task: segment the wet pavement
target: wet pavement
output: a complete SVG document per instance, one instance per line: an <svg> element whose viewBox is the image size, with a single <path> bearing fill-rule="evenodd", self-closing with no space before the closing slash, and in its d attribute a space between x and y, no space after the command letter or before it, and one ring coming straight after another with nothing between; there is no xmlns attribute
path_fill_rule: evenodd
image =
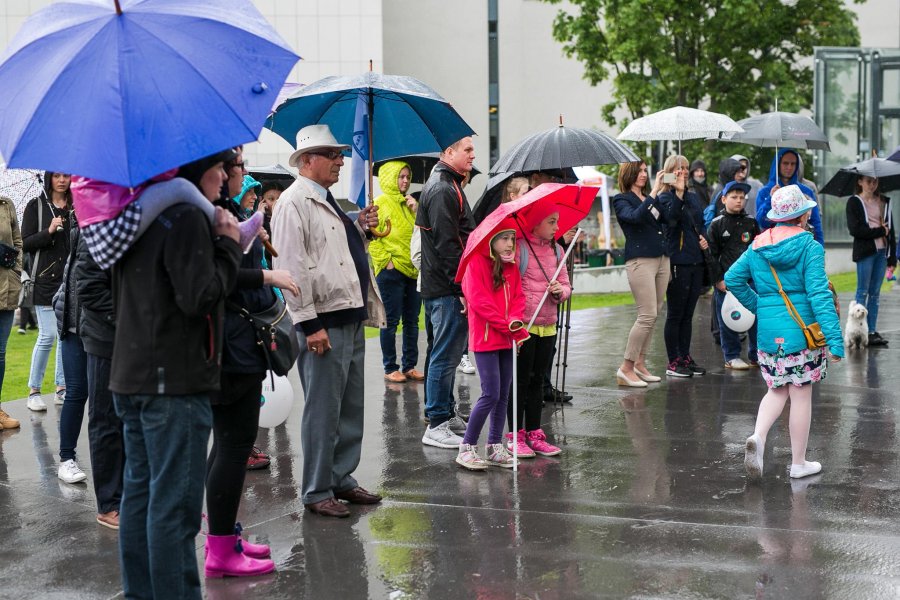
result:
<svg viewBox="0 0 900 600"><path fill-rule="evenodd" d="M790 482L785 473L791 458L785 418L777 422L769 437L763 485L746 486L742 463L743 443L752 430L756 407L766 388L758 372L727 372L707 330L709 301L702 299L695 332L695 358L711 370L706 377L666 381L637 392L617 387L614 376L634 314L633 306L573 312L566 387L576 395L573 405L545 408L545 430L565 451L560 457L524 461L517 477L507 470L467 473L453 463L454 451L422 446L421 384L384 385L377 338L367 341L366 431L363 460L356 474L362 485L387 497L381 507L351 508L351 519L331 520L304 513L300 498L299 401L285 427L260 432L259 445L274 456L270 470L249 472L240 518L251 538L270 543L278 571L266 577L206 581L208 599L289 598L569 599L588 598L897 598L900 594L900 504L896 424L900 355L900 290L882 295L881 329L893 347L859 352L829 370L827 381L817 387L808 457L825 465L821 476ZM51 405L47 414L29 414L22 399L3 408L24 421L20 431L0 431L0 598L120 598L116 533L96 524L93 493L89 485L69 485L57 480L58 408ZM478 377L458 374L458 394L464 406L478 397ZM656 373L664 372L662 332L658 325L650 366ZM90 477L86 428L78 444L83 467ZM198 539L198 561L202 565L202 537Z"/></svg>

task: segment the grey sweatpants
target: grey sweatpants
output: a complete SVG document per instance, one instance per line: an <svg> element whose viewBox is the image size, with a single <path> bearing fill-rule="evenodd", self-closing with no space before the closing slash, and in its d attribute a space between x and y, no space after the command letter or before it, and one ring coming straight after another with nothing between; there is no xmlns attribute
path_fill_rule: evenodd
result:
<svg viewBox="0 0 900 600"><path fill-rule="evenodd" d="M309 352L305 335L298 331L298 339L301 350L298 360L300 378L305 397L301 428L301 443L303 458L302 502L307 505L333 497L334 493L352 489L358 485L352 474L360 462L364 420L364 356L365 344L363 323L326 328L332 349L322 355Z"/></svg>

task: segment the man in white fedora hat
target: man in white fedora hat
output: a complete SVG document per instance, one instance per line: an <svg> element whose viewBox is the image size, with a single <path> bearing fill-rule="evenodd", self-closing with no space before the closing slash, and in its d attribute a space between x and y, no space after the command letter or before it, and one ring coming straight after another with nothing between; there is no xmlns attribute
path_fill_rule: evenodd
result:
<svg viewBox="0 0 900 600"><path fill-rule="evenodd" d="M296 149L288 163L298 168L300 176L281 196L272 216L272 238L278 242L279 256L275 259L275 268L288 270L299 286L299 295L284 295L288 310L298 335L301 351L298 362L305 400L301 429L303 460L302 500L307 510L326 517L347 517L350 513L343 500L352 504L375 504L382 498L361 488L352 475L360 460L363 433L364 325L385 326L384 308L373 282L366 251L369 228L378 226L377 207L371 206L360 211L354 220L342 211L328 189L338 181L345 151L351 146L338 143L327 125L310 125L298 131Z"/></svg>

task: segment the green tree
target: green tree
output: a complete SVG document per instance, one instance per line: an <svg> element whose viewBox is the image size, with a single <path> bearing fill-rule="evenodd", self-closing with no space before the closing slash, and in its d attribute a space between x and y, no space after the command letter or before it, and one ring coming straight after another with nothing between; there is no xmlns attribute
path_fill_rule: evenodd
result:
<svg viewBox="0 0 900 600"><path fill-rule="evenodd" d="M741 120L752 112L772 111L776 97L780 110L794 111L811 106L813 77L811 58L814 46L859 46L860 40L855 14L840 0L615 0L567 0L573 9L559 11L553 23L554 38L562 43L565 55L579 59L585 66L585 78L593 85L611 79L614 100L602 107L603 118L608 125L617 125L614 112L619 106L629 113L627 121L676 105L707 108ZM556 5L562 0L543 0Z"/></svg>

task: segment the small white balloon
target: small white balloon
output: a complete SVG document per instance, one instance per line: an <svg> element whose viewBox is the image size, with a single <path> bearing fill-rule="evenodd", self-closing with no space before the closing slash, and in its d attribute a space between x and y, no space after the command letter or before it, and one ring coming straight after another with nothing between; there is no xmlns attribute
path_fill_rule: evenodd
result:
<svg viewBox="0 0 900 600"><path fill-rule="evenodd" d="M262 391L260 402L259 427L268 428L274 428L284 423L289 416L293 407L293 390L290 382L286 376L274 376L274 389L272 376L268 373L262 384Z"/></svg>
<svg viewBox="0 0 900 600"><path fill-rule="evenodd" d="M756 318L754 314L742 305L732 293L728 291L723 301L721 314L724 325L735 332L740 333L746 332L752 327L755 322Z"/></svg>

